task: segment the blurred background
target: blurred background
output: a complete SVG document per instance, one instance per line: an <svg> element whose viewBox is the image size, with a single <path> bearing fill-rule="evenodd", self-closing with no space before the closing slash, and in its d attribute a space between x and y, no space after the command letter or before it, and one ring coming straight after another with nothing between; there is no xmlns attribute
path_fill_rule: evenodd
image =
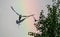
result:
<svg viewBox="0 0 60 37"><path fill-rule="evenodd" d="M13 6L14 8L19 14L23 15L27 15L36 14L34 16L38 21L39 17L39 14L42 9L46 12L46 13L43 13L47 16L46 14L47 14L47 10L46 11L47 7L46 9L47 4L50 4L51 4L51 0L0 0L0 37L33 37L34 36L29 36L28 33L29 32L37 32L37 31L34 25L34 20L32 16L23 21L19 27L18 29L18 24L16 24L16 20L18 19L18 15L15 14L13 10L12 12L12 9L9 7ZM50 2L50 3L49 3L49 2Z"/></svg>

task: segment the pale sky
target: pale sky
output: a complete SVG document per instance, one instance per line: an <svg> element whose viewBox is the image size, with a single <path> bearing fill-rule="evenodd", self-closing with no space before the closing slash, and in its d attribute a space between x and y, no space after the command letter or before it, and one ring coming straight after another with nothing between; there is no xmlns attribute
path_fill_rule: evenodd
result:
<svg viewBox="0 0 60 37"><path fill-rule="evenodd" d="M23 22L22 25L18 28L18 25L16 24L16 21L18 19L18 16L11 10L10 6L13 6L17 10L17 12L19 12L19 9L18 8L20 8L20 7L18 7L20 4L19 4L22 1L18 2L19 0L0 0L0 37L33 37L33 36L28 36L27 34L29 31L31 31L31 32L35 30L36 30L33 24L33 22L34 21L32 17L30 17ZM36 0L40 2L37 2L39 7L39 10L37 11L44 9L45 12L47 11L45 6L46 6L46 4L51 4L51 0ZM31 27L31 25L28 25L29 23L31 23L33 27ZM38 13L35 15L37 19L38 16L37 16ZM30 26L31 28L30 28L31 30L28 29ZM25 22L28 22L28 23L25 23ZM26 24L26 25L23 25L23 24ZM19 5L17 6L17 4ZM31 18L32 20L30 20ZM29 26L27 27L27 25ZM23 14L23 13L20 13ZM31 0L32 1L32 0ZM17 2L18 2L18 3ZM50 2L50 3L49 3ZM45 11L46 10L46 11ZM30 14L31 14L31 13ZM46 13L45 13L46 14ZM26 14L25 14L26 15ZM32 21L32 22L31 22ZM33 29L32 29L33 28ZM28 32L27 31L28 31Z"/></svg>

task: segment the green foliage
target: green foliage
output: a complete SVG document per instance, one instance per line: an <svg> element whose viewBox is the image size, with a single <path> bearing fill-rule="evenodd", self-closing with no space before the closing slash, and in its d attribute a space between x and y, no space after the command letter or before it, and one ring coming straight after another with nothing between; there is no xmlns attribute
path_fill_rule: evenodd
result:
<svg viewBox="0 0 60 37"><path fill-rule="evenodd" d="M56 4L55 6L50 7L50 5L48 5L48 10L49 12L48 12L48 17L46 19L42 21L43 23L42 23L44 27L41 28L42 29L42 34L41 37L60 37L60 22L58 21L59 19L58 17L60 16L59 14L60 14L60 11L59 8L56 7L58 5ZM59 15L59 16L56 15ZM40 19L42 19L40 18ZM58 13L58 14L57 13ZM40 21L41 22L41 21ZM59 22L59 23L58 22ZM41 23L40 24L41 24Z"/></svg>
<svg viewBox="0 0 60 37"><path fill-rule="evenodd" d="M37 28L37 30L38 30L43 33L39 36L40 35L33 36L36 37L60 37L60 11L59 6L60 8L59 4L60 4L59 0L58 1L56 4L57 5L52 5L52 6L51 8L49 4L47 8L48 8L48 16L46 17L42 14L44 13L43 10L40 12L39 22L37 22L39 26L42 24L42 26Z"/></svg>
<svg viewBox="0 0 60 37"><path fill-rule="evenodd" d="M55 10L57 10L55 6L52 6L52 8L51 6L49 10L50 12L47 18L45 18L47 19L42 22L44 22L43 25L44 27L42 28L46 28L42 31L43 33L42 32L42 37L46 37L44 36L49 37L55 37L55 33L57 25L57 16L56 15L57 11ZM46 29L47 29L47 30L46 31ZM43 32L43 31L44 31L45 32Z"/></svg>

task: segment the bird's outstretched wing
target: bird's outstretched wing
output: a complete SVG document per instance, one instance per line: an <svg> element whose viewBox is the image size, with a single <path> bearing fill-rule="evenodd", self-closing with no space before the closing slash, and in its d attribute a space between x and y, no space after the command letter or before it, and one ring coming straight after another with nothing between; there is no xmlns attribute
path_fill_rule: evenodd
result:
<svg viewBox="0 0 60 37"><path fill-rule="evenodd" d="M23 17L27 17L34 16L34 14L26 16L21 16Z"/></svg>
<svg viewBox="0 0 60 37"><path fill-rule="evenodd" d="M17 15L21 15L19 14L14 10L13 6L12 5L11 8Z"/></svg>
<svg viewBox="0 0 60 37"><path fill-rule="evenodd" d="M34 14L28 16L24 16L22 17L27 17L34 16Z"/></svg>
<svg viewBox="0 0 60 37"><path fill-rule="evenodd" d="M27 17L34 16L34 14L33 14L31 15L30 15Z"/></svg>

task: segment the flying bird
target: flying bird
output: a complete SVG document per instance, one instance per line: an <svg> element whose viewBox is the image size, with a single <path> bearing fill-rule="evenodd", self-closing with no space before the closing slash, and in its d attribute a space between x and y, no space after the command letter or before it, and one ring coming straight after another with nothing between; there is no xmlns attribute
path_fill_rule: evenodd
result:
<svg viewBox="0 0 60 37"><path fill-rule="evenodd" d="M23 16L18 13L14 10L13 6L11 6L11 9L19 16L19 20L16 20L17 25L18 24L24 21L26 18L24 18L21 20L22 17L29 17L34 15L34 14L27 16Z"/></svg>

